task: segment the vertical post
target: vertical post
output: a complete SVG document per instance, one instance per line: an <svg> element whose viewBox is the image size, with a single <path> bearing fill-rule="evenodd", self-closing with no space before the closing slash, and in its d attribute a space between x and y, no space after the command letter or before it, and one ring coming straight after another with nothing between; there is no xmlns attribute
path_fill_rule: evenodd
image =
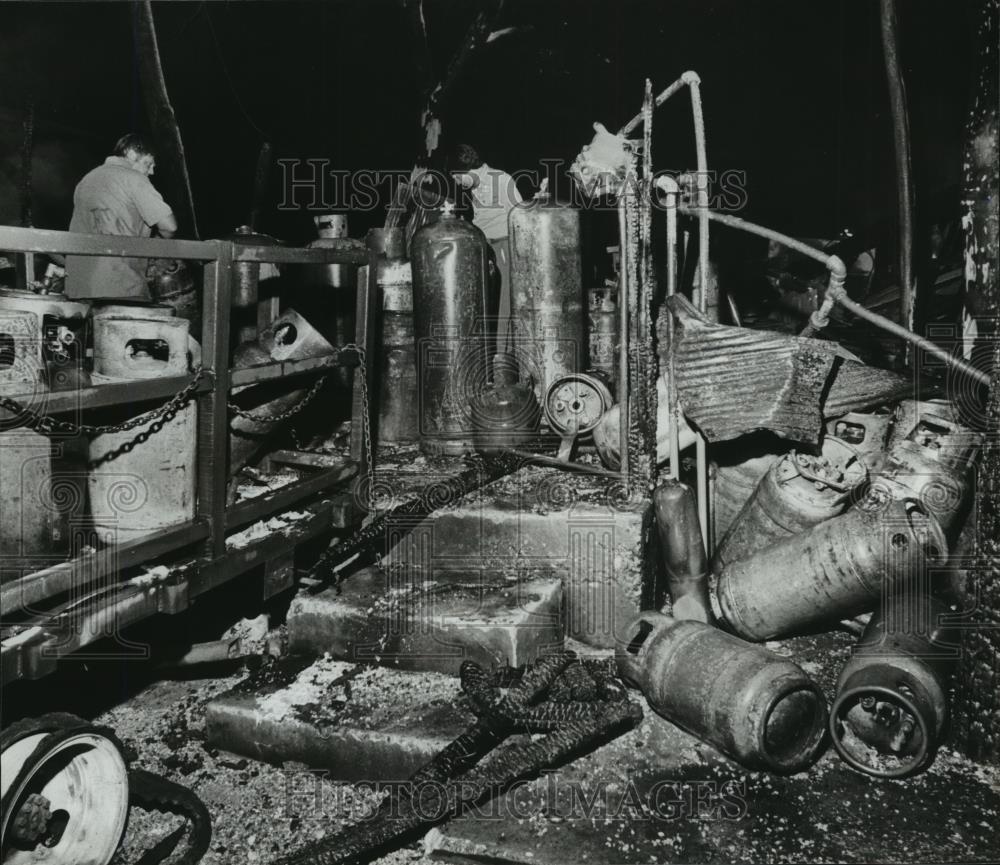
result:
<svg viewBox="0 0 1000 865"><path fill-rule="evenodd" d="M628 228L626 197L629 193L626 187L619 196L618 209L620 257L619 268L619 392L619 437L620 469L626 492L631 494L628 440L630 407L629 380L629 319L631 298L628 248L631 240Z"/></svg>
<svg viewBox="0 0 1000 865"><path fill-rule="evenodd" d="M228 476L228 457L229 331L233 244L225 241L216 241L217 258L205 267L203 283L203 363L210 368L214 378L213 388L198 398L198 460L197 475L198 496L197 513L209 522L210 534L205 547L205 558L216 559L225 554L225 519Z"/></svg>

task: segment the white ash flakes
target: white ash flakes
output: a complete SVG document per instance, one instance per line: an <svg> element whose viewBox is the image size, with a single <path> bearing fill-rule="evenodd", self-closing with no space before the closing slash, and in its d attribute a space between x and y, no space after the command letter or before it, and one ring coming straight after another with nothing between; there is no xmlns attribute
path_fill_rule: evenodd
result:
<svg viewBox="0 0 1000 865"><path fill-rule="evenodd" d="M227 549L241 549L256 541L261 540L274 533L292 528L296 522L309 518L311 514L303 512L288 511L270 519L257 521L244 530L229 536L226 540Z"/></svg>
<svg viewBox="0 0 1000 865"><path fill-rule="evenodd" d="M279 721L286 717L296 707L339 699L346 699L344 684L346 675L357 666L352 663L333 660L327 654L300 672L293 683L257 700L257 713L261 720Z"/></svg>

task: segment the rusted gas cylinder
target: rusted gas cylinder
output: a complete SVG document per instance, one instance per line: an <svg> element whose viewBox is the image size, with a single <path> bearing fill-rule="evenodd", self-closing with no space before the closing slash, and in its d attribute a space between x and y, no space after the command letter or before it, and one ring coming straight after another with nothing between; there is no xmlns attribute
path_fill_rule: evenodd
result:
<svg viewBox="0 0 1000 865"><path fill-rule="evenodd" d="M872 479L872 485L896 499L915 498L939 521L950 543L956 542L969 511L974 488L976 459L983 442L983 436L960 424L950 403L908 401L900 404L890 439L890 446L879 471Z"/></svg>
<svg viewBox="0 0 1000 865"><path fill-rule="evenodd" d="M231 303L233 307L242 308L251 307L257 303L259 294L259 283L263 280L271 279L280 275L277 268L273 263L238 262L234 265L233 281L231 292ZM235 244L249 246L272 246L279 245L279 241L270 236L254 232L249 226L244 225L236 228L229 238Z"/></svg>
<svg viewBox="0 0 1000 865"><path fill-rule="evenodd" d="M145 441L137 440L138 429L97 434L90 442L88 484L91 515L95 531L104 542L120 542L194 519L195 506L197 405L191 400ZM94 379L139 380L184 375L188 369L188 320L165 316L141 318L104 313L94 317ZM115 425L140 413L134 406L105 410L99 421L102 425Z"/></svg>
<svg viewBox="0 0 1000 865"><path fill-rule="evenodd" d="M413 442L418 439L419 418L418 414L416 361L414 349L412 264L406 259L406 228L373 229L368 240L382 251L378 260L377 281L382 306L382 358L379 395L378 441L385 443Z"/></svg>
<svg viewBox="0 0 1000 865"><path fill-rule="evenodd" d="M947 682L958 655L960 639L954 625L947 620L956 615L945 601L928 594L905 590L890 598L874 613L838 679L837 693L830 715L831 739L842 758L860 771L880 777L903 777L929 766L944 731L948 715Z"/></svg>
<svg viewBox="0 0 1000 865"><path fill-rule="evenodd" d="M618 360L619 330L617 300L617 288L606 287L588 289L588 333L589 367L606 375L613 390L616 383L619 364Z"/></svg>
<svg viewBox="0 0 1000 865"><path fill-rule="evenodd" d="M822 453L816 456L793 451L780 457L764 475L720 542L713 561L713 570L718 572L730 562L744 559L777 540L794 535L843 512L848 507L851 491L866 478L864 468L857 462L852 448L839 444L837 439L829 437L824 442Z"/></svg>
<svg viewBox="0 0 1000 865"><path fill-rule="evenodd" d="M827 435L835 436L853 447L863 457L871 472L879 465L880 455L884 453L893 417L888 410L882 409L865 412L849 412L839 417L828 420L825 427Z"/></svg>
<svg viewBox="0 0 1000 865"><path fill-rule="evenodd" d="M807 767L819 756L827 725L827 708L822 692L797 665L759 646L751 645L704 622L680 620L655 612L643 612L626 632L629 641L616 647L618 674L641 689L654 711L748 767L782 773L794 773Z"/></svg>
<svg viewBox="0 0 1000 865"><path fill-rule="evenodd" d="M737 516L752 495L761 478L780 457L776 454L763 454L738 463L716 463L712 466L714 482L711 486L712 502L711 514L713 538L719 539L723 538Z"/></svg>
<svg viewBox="0 0 1000 865"><path fill-rule="evenodd" d="M490 377L490 361L494 352L499 297L495 284L488 277L488 244L481 230L456 216L450 203L445 204L437 221L418 230L410 244L414 294L414 322L417 358L420 446L425 453L433 455L460 455L474 450L474 426L470 413L470 401L484 390Z"/></svg>
<svg viewBox="0 0 1000 865"><path fill-rule="evenodd" d="M530 202L519 204L510 211L509 219L511 262L511 312L515 346L522 376L532 381L540 405L549 387L557 378L583 371L588 348L585 338L579 210L552 202L544 193Z"/></svg>
<svg viewBox="0 0 1000 865"><path fill-rule="evenodd" d="M251 412L255 419L233 414L230 424L229 453L229 471L230 477L265 452L270 442L270 438L286 422L282 415L297 405L308 394L308 386L303 386L289 391L287 381L272 383L267 382L232 389L232 399L241 409ZM232 365L234 370L271 362L327 356L333 353L333 348L297 311L289 309L262 332L256 341L243 343L236 348Z"/></svg>
<svg viewBox="0 0 1000 865"><path fill-rule="evenodd" d="M653 493L654 508L662 555L672 601L672 615L678 619L690 619L705 622L712 620L708 588L708 564L700 529L694 492L691 487L677 480L665 480Z"/></svg>
<svg viewBox="0 0 1000 865"><path fill-rule="evenodd" d="M893 501L882 495L873 495L843 514L756 552L751 557L728 564L719 574L715 597L719 616L739 637L760 641L814 630L876 608L887 585L917 578L921 569L944 562L949 547L937 521L914 501Z"/></svg>
<svg viewBox="0 0 1000 865"><path fill-rule="evenodd" d="M314 222L319 238L309 243L309 248L351 249L359 243L348 238L348 218L346 214L336 214L330 213L314 216ZM334 289L346 289L353 292L356 278L357 265L347 264L328 264L309 268L308 281L311 285L320 285Z"/></svg>

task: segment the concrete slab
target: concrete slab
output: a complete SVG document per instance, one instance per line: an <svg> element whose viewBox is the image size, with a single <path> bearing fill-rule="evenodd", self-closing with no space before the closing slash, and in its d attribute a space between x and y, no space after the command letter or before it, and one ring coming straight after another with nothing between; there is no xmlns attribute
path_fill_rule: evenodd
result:
<svg viewBox="0 0 1000 865"><path fill-rule="evenodd" d="M404 670L430 670L456 675L462 662L468 658L486 667L522 666L562 646L562 582L557 578L512 582L494 577L482 582L400 582L397 573L388 574L374 567L352 574L339 589L329 589L316 595L300 595L292 601L287 618L290 651L297 653L324 654L354 662L378 663Z"/></svg>
<svg viewBox="0 0 1000 865"><path fill-rule="evenodd" d="M614 481L539 467L528 467L462 499L459 504L438 509L425 519L389 528L397 532L383 566L403 582L469 580L470 574L485 582L491 575L502 574L523 579L558 576L565 584L566 634L592 646L610 648L624 636L624 628L640 610L662 605L665 588L658 569L650 502L622 502L618 485Z"/></svg>
<svg viewBox="0 0 1000 865"><path fill-rule="evenodd" d="M290 659L251 676L235 688L209 701L204 718L208 746L276 764L293 762L328 771L332 779L373 782L405 779L439 752L474 721L454 679L437 673L407 673L376 667L364 667L327 658Z"/></svg>

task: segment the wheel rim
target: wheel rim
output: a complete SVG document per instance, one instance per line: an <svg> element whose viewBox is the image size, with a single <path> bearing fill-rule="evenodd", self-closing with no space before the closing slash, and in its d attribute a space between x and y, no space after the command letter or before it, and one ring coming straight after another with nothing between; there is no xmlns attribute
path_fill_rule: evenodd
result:
<svg viewBox="0 0 1000 865"><path fill-rule="evenodd" d="M30 735L10 746L2 753L4 813L2 817L2 865L107 865L117 849L128 817L128 786L126 765L118 746L108 738L92 730L51 735L52 745L47 749L42 742L51 734ZM15 842L11 830L19 812L31 795L45 797L52 813L46 839L33 844Z"/></svg>

